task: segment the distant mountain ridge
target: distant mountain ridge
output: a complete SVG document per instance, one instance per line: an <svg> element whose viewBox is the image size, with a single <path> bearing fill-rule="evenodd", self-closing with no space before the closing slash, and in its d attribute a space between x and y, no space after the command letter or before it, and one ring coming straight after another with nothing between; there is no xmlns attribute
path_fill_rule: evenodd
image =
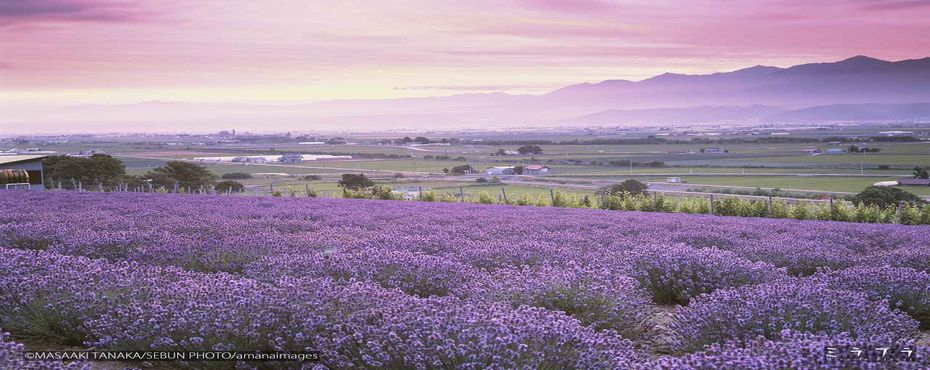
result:
<svg viewBox="0 0 930 370"><path fill-rule="evenodd" d="M862 55L835 62L803 64L785 68L759 65L729 72L695 75L665 73L641 81L615 80L569 85L541 95L512 95L503 93L469 94L435 97L371 100L341 100L285 105L178 103L151 102L116 106L87 105L74 107L42 107L31 111L0 106L0 131L37 130L59 131L63 124L94 131L116 131L137 126L146 131L210 131L234 127L256 130L343 130L496 128L519 126L542 126L567 123L586 124L601 122L613 124L762 121L771 122L900 120L926 119L926 103L930 103L930 57L891 62Z"/></svg>
<svg viewBox="0 0 930 370"><path fill-rule="evenodd" d="M551 92L543 96L571 102L577 100L589 105L595 104L612 105L614 109L670 108L692 106L728 106L765 105L797 108L831 104L894 103L909 103L930 102L930 57L892 62L861 56L857 56L836 62L804 64L786 68L758 66L728 72L698 75L688 75L668 73L637 82L622 80L609 80L594 84L571 85Z"/></svg>
<svg viewBox="0 0 930 370"><path fill-rule="evenodd" d="M573 118L562 120L564 124L583 125L672 125L718 123L761 123L774 124L778 123L872 122L907 121L930 121L930 103L912 103L910 104L842 104L826 105L797 109L788 109L763 105L745 106L709 106L682 108L667 108L632 110L609 110Z"/></svg>

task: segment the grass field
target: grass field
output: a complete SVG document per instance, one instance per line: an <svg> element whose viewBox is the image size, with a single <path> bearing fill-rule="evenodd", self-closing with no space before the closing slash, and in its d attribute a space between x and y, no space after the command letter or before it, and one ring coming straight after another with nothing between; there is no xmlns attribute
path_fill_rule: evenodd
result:
<svg viewBox="0 0 930 370"><path fill-rule="evenodd" d="M857 192L879 181L891 181L895 178L880 178L832 177L801 176L685 176L683 180L692 185L713 185L788 189L807 190L817 190L841 192ZM918 195L930 195L930 187L909 187L903 189Z"/></svg>

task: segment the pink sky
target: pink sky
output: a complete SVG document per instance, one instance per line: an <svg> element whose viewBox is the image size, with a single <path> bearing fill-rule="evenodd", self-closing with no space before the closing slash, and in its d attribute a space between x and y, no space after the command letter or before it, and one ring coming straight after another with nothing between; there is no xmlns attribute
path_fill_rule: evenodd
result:
<svg viewBox="0 0 930 370"><path fill-rule="evenodd" d="M152 100L257 102L440 95L474 92L540 93L572 83L610 79L643 79L663 72L700 73L731 70L758 64L785 66L801 63L838 60L859 54L890 60L930 57L930 0L708 1L603 1L581 0L454 1L434 0L344 2L295 0L182 0L5 0L0 3L0 95L5 103L125 103Z"/></svg>

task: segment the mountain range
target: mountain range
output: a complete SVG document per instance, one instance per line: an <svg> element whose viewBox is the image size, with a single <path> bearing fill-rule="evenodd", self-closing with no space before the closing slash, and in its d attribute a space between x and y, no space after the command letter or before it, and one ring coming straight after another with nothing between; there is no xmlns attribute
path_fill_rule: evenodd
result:
<svg viewBox="0 0 930 370"><path fill-rule="evenodd" d="M578 124L619 125L650 124L685 124L739 122L797 122L930 120L930 57L892 62L863 56L856 56L836 62L804 64L785 68L759 65L734 71L700 75L666 73L640 81L616 80L571 85L540 95L513 95L501 93L469 94L438 97L373 100L346 100L284 105L214 104L154 102L115 106L90 105L34 111L6 110L0 119L0 131L15 130L27 122L32 130L69 123L89 131L121 131L130 126L142 131L208 131L228 128L277 130L338 130L482 128Z"/></svg>

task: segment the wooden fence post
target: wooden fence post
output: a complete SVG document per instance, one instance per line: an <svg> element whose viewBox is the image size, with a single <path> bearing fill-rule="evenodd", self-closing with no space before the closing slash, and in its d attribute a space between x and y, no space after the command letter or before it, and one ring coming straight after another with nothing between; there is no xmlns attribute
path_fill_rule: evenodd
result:
<svg viewBox="0 0 930 370"><path fill-rule="evenodd" d="M709 214L713 215L715 214L714 209L714 197L715 196L711 195L709 197Z"/></svg>
<svg viewBox="0 0 930 370"><path fill-rule="evenodd" d="M503 197L504 203L505 204L509 204L509 202L506 193L505 189L502 185L501 189L501 193Z"/></svg>
<svg viewBox="0 0 930 370"><path fill-rule="evenodd" d="M555 200L554 191L553 189L549 189L550 191L550 197L552 206L555 206Z"/></svg>
<svg viewBox="0 0 930 370"><path fill-rule="evenodd" d="M831 219L835 213L835 208L834 199L832 195L829 202L830 205Z"/></svg>
<svg viewBox="0 0 930 370"><path fill-rule="evenodd" d="M423 191L422 186L418 186L418 195L417 199L422 201L423 197Z"/></svg>
<svg viewBox="0 0 930 370"><path fill-rule="evenodd" d="M311 194L310 189L308 184L305 184L305 189L307 196L307 197L311 197Z"/></svg>
<svg viewBox="0 0 930 370"><path fill-rule="evenodd" d="M463 187L460 187L460 198L462 203L466 202L465 201L465 196L464 192Z"/></svg>
<svg viewBox="0 0 930 370"><path fill-rule="evenodd" d="M902 224L903 222L903 201L898 201L897 204L897 224Z"/></svg>
<svg viewBox="0 0 930 370"><path fill-rule="evenodd" d="M768 196L767 214L770 218L772 216L772 212L773 202L772 196Z"/></svg>

